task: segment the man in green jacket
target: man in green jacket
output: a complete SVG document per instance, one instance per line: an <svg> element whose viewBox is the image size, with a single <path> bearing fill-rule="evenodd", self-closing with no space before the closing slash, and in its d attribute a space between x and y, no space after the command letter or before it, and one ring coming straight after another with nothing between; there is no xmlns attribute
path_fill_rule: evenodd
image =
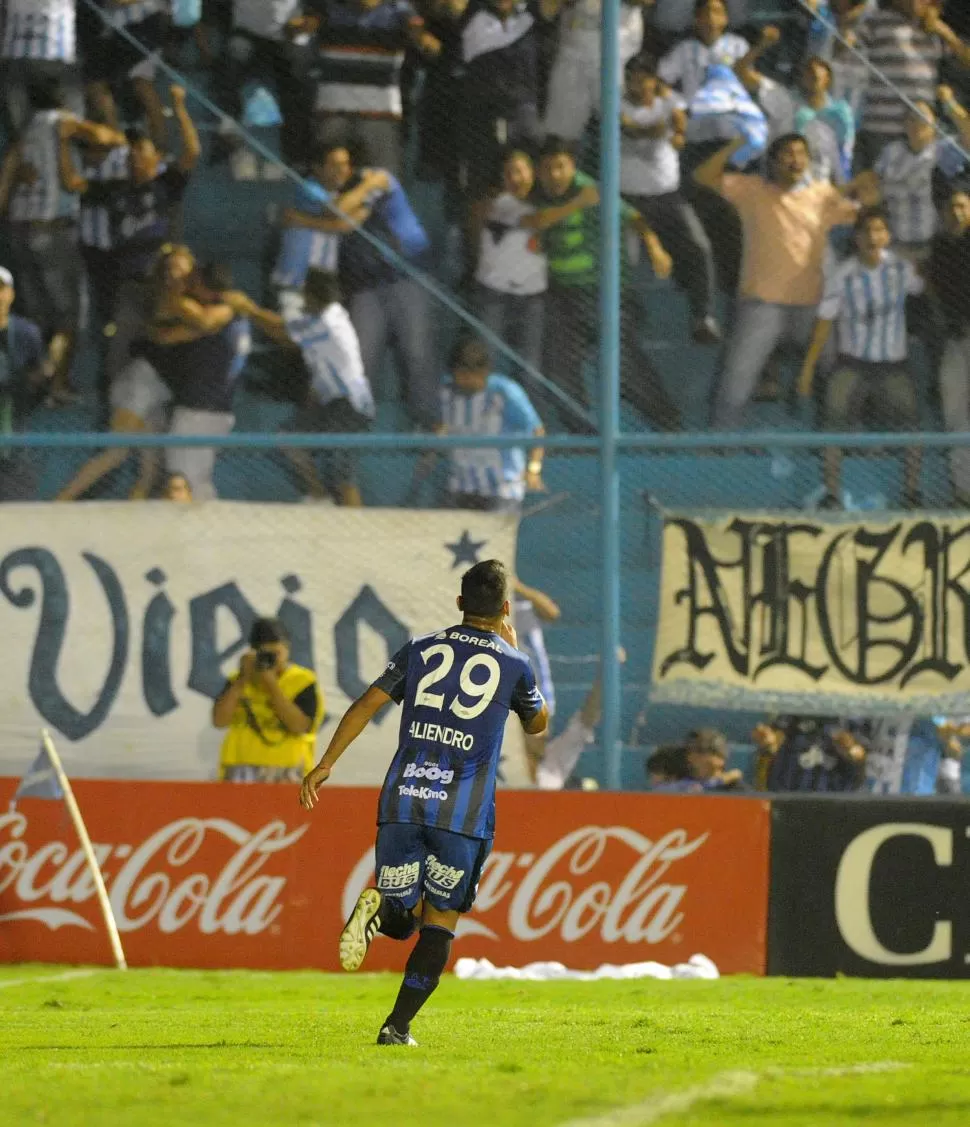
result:
<svg viewBox="0 0 970 1127"><path fill-rule="evenodd" d="M591 349L601 336L599 275L600 223L599 193L594 180L578 171L572 148L560 138L549 137L542 148L535 202L538 210L520 222L539 231L548 262L549 279L543 374L582 405L588 406L582 369ZM621 397L657 430L668 431L680 429L680 413L667 394L661 377L637 346L638 307L632 287L624 277L621 295ZM671 274L672 261L655 234L634 209L622 203L622 219L640 235L656 277L665 278ZM560 411L565 426L572 431L588 431L587 425L571 414Z"/></svg>

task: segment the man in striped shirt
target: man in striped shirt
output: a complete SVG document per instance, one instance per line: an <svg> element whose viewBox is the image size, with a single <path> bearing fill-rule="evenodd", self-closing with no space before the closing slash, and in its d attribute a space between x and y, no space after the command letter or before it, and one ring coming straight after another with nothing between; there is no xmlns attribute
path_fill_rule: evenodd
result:
<svg viewBox="0 0 970 1127"><path fill-rule="evenodd" d="M76 35L75 0L6 0L0 7L0 64L3 70L6 122L7 127L15 132L24 126L28 114L27 88L36 81L50 78L75 91ZM81 105L78 96L76 108L80 113Z"/></svg>
<svg viewBox="0 0 970 1127"><path fill-rule="evenodd" d="M490 355L487 345L477 337L466 335L460 337L452 352L449 376L444 380L441 391L441 433L484 436L511 435L532 435L539 439L544 433L542 423L524 390L511 378L490 372ZM526 455L524 448L455 448L450 451L449 501L452 507L494 511L519 511L527 490L542 491L543 450L537 445Z"/></svg>
<svg viewBox="0 0 970 1127"><path fill-rule="evenodd" d="M875 165L898 253L904 254L916 262L924 261L929 253L929 244L937 228L938 220L934 197L934 181L937 171L949 180L963 172L966 162L958 145L951 138L938 135L933 107L927 102L915 102L915 109L906 115L906 139L890 141L882 151ZM954 103L963 116L954 118L960 126L963 148L970 148L970 116Z"/></svg>
<svg viewBox="0 0 970 1127"><path fill-rule="evenodd" d="M302 315L284 317L264 310L251 301L237 306L237 310L279 343L301 353L309 383L304 405L300 407L286 429L292 433L328 434L365 432L371 428L375 415L374 397L365 371L357 334L342 301L336 275L312 267L308 272L304 290L305 310ZM292 448L284 450L297 472L308 497L317 500L333 499L345 506L360 507L362 501L356 478L357 455L353 450L323 451L324 472L323 480L318 476L311 451Z"/></svg>
<svg viewBox="0 0 970 1127"><path fill-rule="evenodd" d="M962 41L951 28L940 19L939 9L926 0L890 0L885 6L868 15L860 25L857 33L859 44L865 51L874 70L870 71L859 143L859 155L863 167L870 167L888 141L904 137L908 106L919 101L933 103L940 64L947 53L964 66L970 66L970 46ZM879 70L889 81L889 86L873 72Z"/></svg>
<svg viewBox="0 0 970 1127"><path fill-rule="evenodd" d="M825 417L828 430L917 430L919 419L915 387L907 365L908 355L906 313L907 297L923 292L924 282L910 262L890 252L891 235L887 216L875 207L861 212L855 227L856 254L838 266L828 280L798 383L799 394L811 395L816 367L834 326L838 337L838 361L825 389ZM830 504L840 499L841 451L831 446L825 450L825 484ZM919 500L920 449L906 450L905 497L907 505L917 508Z"/></svg>
<svg viewBox="0 0 970 1127"><path fill-rule="evenodd" d="M397 174L401 168L401 124L403 112L402 79L405 57L409 48L421 52L431 48L422 21L409 0L307 0L306 7L319 17L319 76L317 81L316 112L322 116L318 138L325 143L354 143L363 147L369 159Z"/></svg>

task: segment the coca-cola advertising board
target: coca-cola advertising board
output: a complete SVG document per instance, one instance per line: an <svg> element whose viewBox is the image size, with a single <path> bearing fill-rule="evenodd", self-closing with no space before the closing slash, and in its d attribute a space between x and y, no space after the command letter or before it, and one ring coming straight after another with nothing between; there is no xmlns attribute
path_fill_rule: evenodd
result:
<svg viewBox="0 0 970 1127"><path fill-rule="evenodd" d="M461 920L454 953L514 965L551 959L579 969L650 960L673 963L699 952L711 957L723 972L765 973L770 805L758 799L501 791L495 847L482 874L475 910ZM370 789L324 788L320 805L309 815L298 806L296 787L79 780L74 787L102 868L130 965L337 970L337 934L360 890L372 881L377 791ZM0 777L0 961L110 962L109 947L88 872L62 802L28 799L7 810L18 780ZM380 937L368 957L368 969L401 969L409 947Z"/></svg>

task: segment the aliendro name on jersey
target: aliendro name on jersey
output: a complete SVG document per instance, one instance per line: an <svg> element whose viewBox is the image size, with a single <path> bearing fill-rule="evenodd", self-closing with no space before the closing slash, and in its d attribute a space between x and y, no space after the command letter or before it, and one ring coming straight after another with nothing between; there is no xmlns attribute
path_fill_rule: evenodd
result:
<svg viewBox="0 0 970 1127"><path fill-rule="evenodd" d="M433 723L413 721L409 728L409 736L413 739L436 742L446 746L457 747L465 751L471 751L474 747L474 736L454 728Z"/></svg>

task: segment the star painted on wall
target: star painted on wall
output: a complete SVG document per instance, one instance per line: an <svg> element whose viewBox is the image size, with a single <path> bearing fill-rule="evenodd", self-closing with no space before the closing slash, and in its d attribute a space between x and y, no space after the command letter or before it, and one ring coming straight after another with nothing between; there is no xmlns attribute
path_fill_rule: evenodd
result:
<svg viewBox="0 0 970 1127"><path fill-rule="evenodd" d="M452 565L453 570L464 564L473 565L479 563L479 553L488 541L474 541L466 528L457 542L443 545L446 549L452 553L454 557Z"/></svg>

